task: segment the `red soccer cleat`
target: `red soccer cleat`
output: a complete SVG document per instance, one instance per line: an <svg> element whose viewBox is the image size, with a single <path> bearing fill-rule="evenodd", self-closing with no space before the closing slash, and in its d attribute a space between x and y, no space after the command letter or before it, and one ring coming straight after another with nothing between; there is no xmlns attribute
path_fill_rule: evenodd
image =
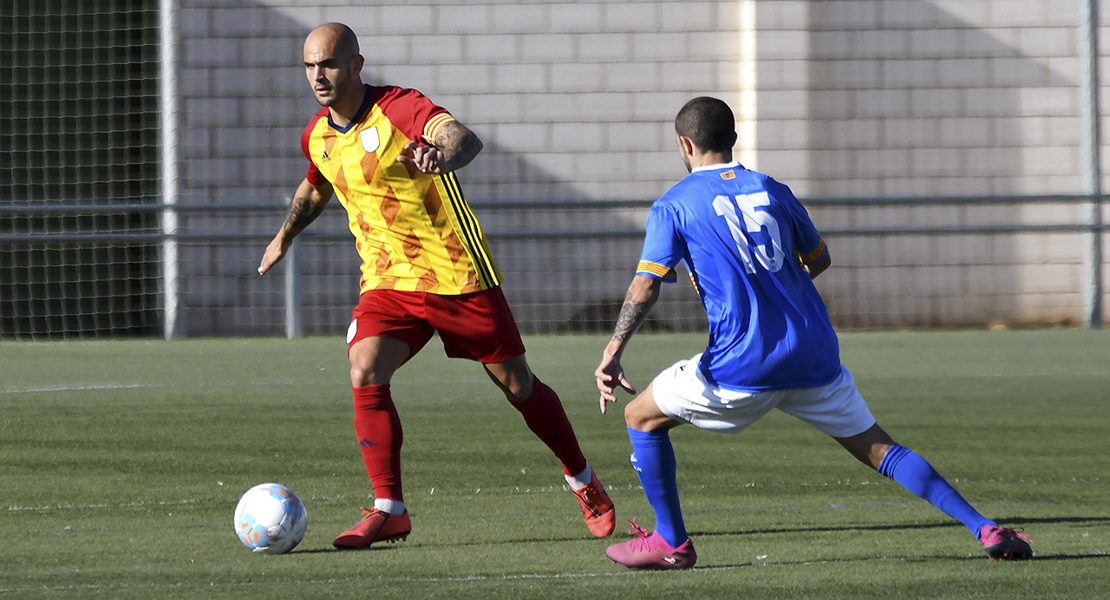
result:
<svg viewBox="0 0 1110 600"><path fill-rule="evenodd" d="M591 533L596 537L605 537L611 534L615 527L616 516L613 503L597 477L593 474L589 485L579 490L572 490L577 498L582 510L585 522Z"/></svg>
<svg viewBox="0 0 1110 600"><path fill-rule="evenodd" d="M407 511L399 515L392 515L380 510L361 507L365 517L349 530L342 533L334 540L333 545L339 549L356 549L369 547L373 543L381 541L395 542L406 539L411 530L411 520Z"/></svg>

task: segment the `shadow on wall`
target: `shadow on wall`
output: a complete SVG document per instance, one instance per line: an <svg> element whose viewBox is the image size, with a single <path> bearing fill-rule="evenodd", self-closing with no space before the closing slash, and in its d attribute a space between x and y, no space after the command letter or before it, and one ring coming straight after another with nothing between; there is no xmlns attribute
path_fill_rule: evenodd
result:
<svg viewBox="0 0 1110 600"><path fill-rule="evenodd" d="M317 23L301 23L272 8L257 4L251 11L234 11L237 16L252 15L239 25L222 22L230 14L216 7L191 12L181 19L182 59L182 203L204 204L251 200L274 201L274 211L245 211L224 216L195 212L185 213L183 227L188 233L253 233L250 241L183 244L182 255L186 331L188 335L275 335L284 327L284 264L262 278L254 271L267 241L285 219L287 202L308 165L300 149L301 132L318 108L301 68L303 40ZM630 257L610 272L583 285L581 275L566 271L565 239L536 239L523 243L498 241L496 231L514 232L512 220L521 214L505 215L489 206L474 211L490 236L494 257L506 277L505 292L524 331L585 330L592 319L575 314L624 290L638 255L639 240L625 240L619 252ZM344 332L357 296L359 260L347 231L346 216L338 202L334 202L303 236L301 268L305 284L304 333L333 334ZM582 200L580 192L527 156L502 148L476 127L486 146L479 157L458 174L469 202ZM597 225L594 215L565 210L558 229L571 232ZM575 238L572 251L581 258L612 251L612 243ZM371 60L373 39L362 39L363 53ZM692 290L683 290L684 303L697 298ZM546 223L531 221L527 229L542 229ZM630 228L643 227L640 220L625 223ZM406 84L371 80L363 79L370 84ZM352 28L359 32L359 22L348 22Z"/></svg>

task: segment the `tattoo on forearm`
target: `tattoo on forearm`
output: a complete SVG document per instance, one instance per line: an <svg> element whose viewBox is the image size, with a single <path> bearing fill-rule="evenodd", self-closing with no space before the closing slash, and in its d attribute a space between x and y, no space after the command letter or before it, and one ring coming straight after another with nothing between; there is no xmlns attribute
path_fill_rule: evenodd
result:
<svg viewBox="0 0 1110 600"><path fill-rule="evenodd" d="M316 204L308 198L300 197L295 197L290 210L285 222L295 232L299 232L309 225L318 215L320 211Z"/></svg>
<svg viewBox="0 0 1110 600"><path fill-rule="evenodd" d="M479 138L472 132L457 122L448 122L442 126L436 134L435 143L442 151L447 161L450 170L458 169L468 164L481 150L483 146Z"/></svg>
<svg viewBox="0 0 1110 600"><path fill-rule="evenodd" d="M634 301L626 298L618 317L611 340L620 342L626 340L635 332L646 313L649 303L641 301Z"/></svg>

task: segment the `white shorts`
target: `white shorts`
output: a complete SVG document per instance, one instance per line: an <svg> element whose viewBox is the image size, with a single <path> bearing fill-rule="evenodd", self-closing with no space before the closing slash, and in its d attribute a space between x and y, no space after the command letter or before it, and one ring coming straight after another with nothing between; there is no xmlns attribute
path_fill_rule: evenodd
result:
<svg viewBox="0 0 1110 600"><path fill-rule="evenodd" d="M831 384L810 388L776 390L752 393L727 390L714 386L705 379L698 366L700 354L688 360L680 361L659 374L653 382L652 386L655 403L663 413L675 420L692 424L698 428L725 433L738 433L775 408L800 419L827 435L838 438L849 437L862 433L872 427L876 422L855 385L852 375L846 367L842 366L840 375Z"/></svg>

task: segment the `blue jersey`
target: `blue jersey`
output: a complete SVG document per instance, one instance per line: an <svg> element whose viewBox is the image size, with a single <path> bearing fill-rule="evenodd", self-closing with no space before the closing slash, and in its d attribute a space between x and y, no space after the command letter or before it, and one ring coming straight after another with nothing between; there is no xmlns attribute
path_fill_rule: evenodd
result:
<svg viewBox="0 0 1110 600"><path fill-rule="evenodd" d="M711 337L699 365L706 378L724 389L754 391L814 387L829 384L841 373L838 342L825 306L808 273L801 266L799 258L811 263L828 251L808 214L788 187L763 174L751 171L735 163L697 168L654 203L649 214L644 245L637 274L674 282L674 267L684 261L705 307Z"/></svg>

